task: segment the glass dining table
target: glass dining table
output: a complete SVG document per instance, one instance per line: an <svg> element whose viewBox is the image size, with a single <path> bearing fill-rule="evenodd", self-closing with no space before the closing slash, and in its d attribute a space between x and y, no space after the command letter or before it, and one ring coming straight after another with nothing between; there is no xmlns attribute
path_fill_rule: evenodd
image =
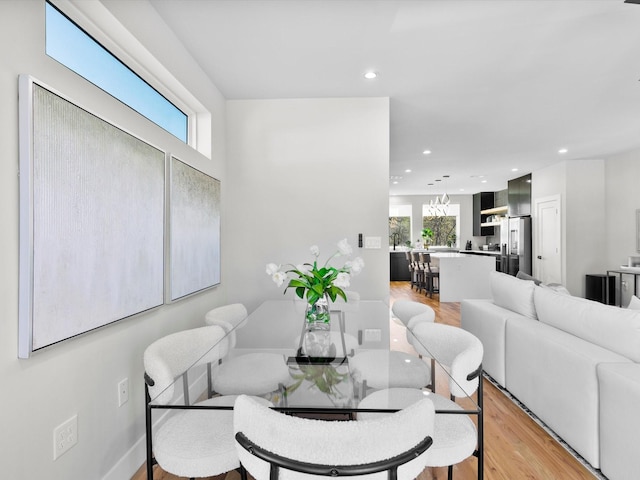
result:
<svg viewBox="0 0 640 480"><path fill-rule="evenodd" d="M398 410L386 394L374 394L400 388L413 388L426 396L436 394L449 398L453 379L447 367L434 358L418 355L413 345L421 345L420 350L428 351L413 334L392 316L389 304L383 301L359 301L354 305L347 303L333 304L329 330L309 333L306 328L305 303L297 300L266 300L237 325L221 324L226 333L219 343L201 351L203 361L217 348L219 360L213 362L197 361L178 376L171 388L171 401L164 391L147 400L147 437L151 435L150 424L168 409L202 408L207 409L232 409L232 404L202 405L197 403L217 395L251 394L261 397L277 410L289 413L329 419L354 419L375 413L390 413ZM483 479L483 420L481 404L482 386L477 392L467 392L462 398L459 391L455 399L458 407L439 409L436 403L436 415L470 415L477 427L478 478Z"/></svg>

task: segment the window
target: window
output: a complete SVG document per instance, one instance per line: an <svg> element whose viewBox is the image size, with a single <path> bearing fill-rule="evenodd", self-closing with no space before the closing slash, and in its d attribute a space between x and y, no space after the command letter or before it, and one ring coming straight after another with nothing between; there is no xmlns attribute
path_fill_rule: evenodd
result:
<svg viewBox="0 0 640 480"><path fill-rule="evenodd" d="M398 206L390 206L389 211L389 245L391 246L396 245L409 246L411 242L411 215L412 209L411 205L400 205Z"/></svg>
<svg viewBox="0 0 640 480"><path fill-rule="evenodd" d="M188 116L174 105L68 18L47 1L46 6L46 54L72 70L130 107L187 144Z"/></svg>
<svg viewBox="0 0 640 480"><path fill-rule="evenodd" d="M433 233L433 236L430 241L430 245L437 246L444 246L453 247L457 246L457 240L459 236L459 224L460 208L459 204L449 204L445 214L434 215L430 210L429 205L423 205L423 229L429 228Z"/></svg>

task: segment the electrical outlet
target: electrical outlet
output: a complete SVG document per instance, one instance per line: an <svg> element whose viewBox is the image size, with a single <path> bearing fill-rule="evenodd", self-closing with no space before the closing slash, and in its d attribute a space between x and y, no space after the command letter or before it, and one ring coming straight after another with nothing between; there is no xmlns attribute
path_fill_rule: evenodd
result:
<svg viewBox="0 0 640 480"><path fill-rule="evenodd" d="M364 332L364 341L368 342L372 342L381 341L381 333L382 335L381 329L365 329Z"/></svg>
<svg viewBox="0 0 640 480"><path fill-rule="evenodd" d="M118 383L118 406L120 407L125 404L128 400L129 396L129 387L128 378L125 378Z"/></svg>
<svg viewBox="0 0 640 480"><path fill-rule="evenodd" d="M53 434L53 459L55 460L66 452L78 443L77 422L77 415L75 415L54 429Z"/></svg>

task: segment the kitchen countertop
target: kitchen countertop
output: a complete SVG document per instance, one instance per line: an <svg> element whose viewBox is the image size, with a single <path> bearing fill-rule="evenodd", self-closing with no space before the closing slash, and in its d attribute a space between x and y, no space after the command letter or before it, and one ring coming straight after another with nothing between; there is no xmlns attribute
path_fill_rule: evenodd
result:
<svg viewBox="0 0 640 480"><path fill-rule="evenodd" d="M499 250L481 250L475 249L473 250L461 250L458 252L462 254L481 255L490 255L497 256L501 255L501 251Z"/></svg>

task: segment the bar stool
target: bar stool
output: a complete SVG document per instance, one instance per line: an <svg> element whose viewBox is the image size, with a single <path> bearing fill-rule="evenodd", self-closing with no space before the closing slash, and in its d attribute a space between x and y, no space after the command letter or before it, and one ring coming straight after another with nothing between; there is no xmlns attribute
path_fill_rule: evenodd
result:
<svg viewBox="0 0 640 480"><path fill-rule="evenodd" d="M438 267L431 267L431 258L430 254L426 254L420 253L419 255L421 264L423 265L423 273L425 281L425 293L428 291L430 298L433 298L433 293L439 293L439 271Z"/></svg>
<svg viewBox="0 0 640 480"><path fill-rule="evenodd" d="M420 256L411 250L410 254L413 267L413 278L412 276L413 285L415 285L418 292L425 288L425 282L424 269L419 257Z"/></svg>

